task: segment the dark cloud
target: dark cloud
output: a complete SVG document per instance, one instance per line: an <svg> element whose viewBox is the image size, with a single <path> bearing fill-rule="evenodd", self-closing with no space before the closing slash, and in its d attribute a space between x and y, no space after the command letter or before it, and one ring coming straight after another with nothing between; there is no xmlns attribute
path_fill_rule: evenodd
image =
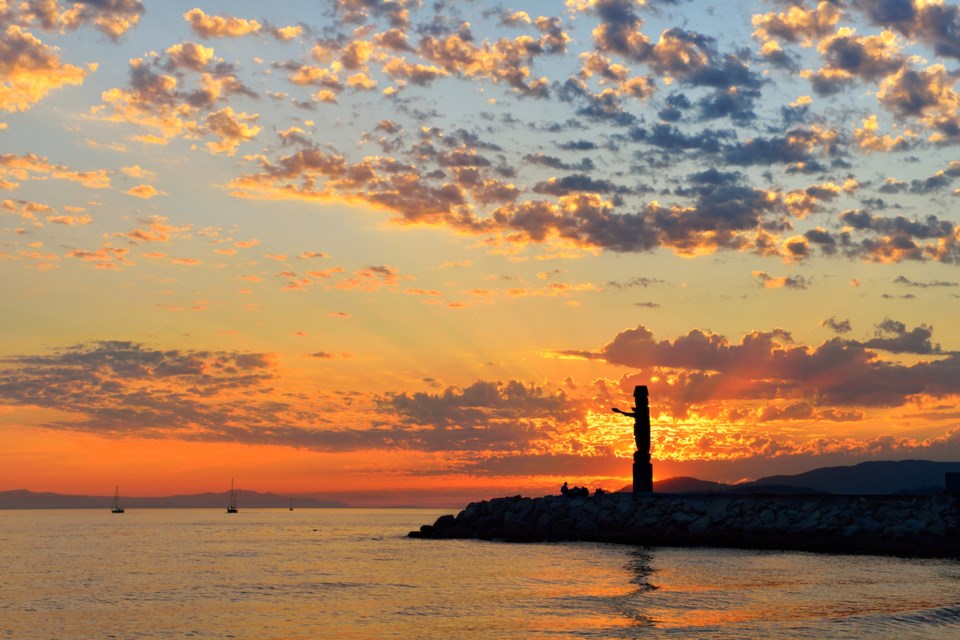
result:
<svg viewBox="0 0 960 640"><path fill-rule="evenodd" d="M624 189L607 180L601 179L595 179L583 174L573 174L559 178L555 178L535 184L532 188L532 192L556 196L565 195L576 192L609 193L623 192Z"/></svg>
<svg viewBox="0 0 960 640"><path fill-rule="evenodd" d="M697 104L701 118L705 120L727 117L737 124L744 125L755 119L754 104L761 96L760 92L755 90L740 90L736 91L724 90L718 90L707 96L700 99Z"/></svg>
<svg viewBox="0 0 960 640"><path fill-rule="evenodd" d="M687 177L687 181L694 184L707 185L731 185L739 183L743 181L745 177L742 173L734 171L730 172L724 172L713 167L712 168L692 174Z"/></svg>
<svg viewBox="0 0 960 640"><path fill-rule="evenodd" d="M808 129L795 129L780 137L759 137L743 143L738 143L727 148L724 152L725 159L732 164L740 166L809 163L813 161L813 151L821 141L821 137L816 131Z"/></svg>
<svg viewBox="0 0 960 640"><path fill-rule="evenodd" d="M162 350L131 342L109 341L74 346L46 355L4 357L0 371L0 398L4 403L57 410L68 417L41 424L49 428L154 438L294 446L329 451L399 448L433 451L521 451L564 428L583 423L583 408L560 391L549 392L539 386L510 381L505 383L480 381L462 388L450 387L439 393L390 392L374 399L374 411L357 414L359 425L349 428L332 425L322 403L304 394L278 393L273 387L281 375L268 354L235 352ZM338 401L338 411L350 410L351 402ZM310 357L330 359L329 353L317 352Z"/></svg>
<svg viewBox="0 0 960 640"><path fill-rule="evenodd" d="M821 95L831 95L839 92L858 79L870 82L876 82L900 70L905 64L905 60L899 53L894 45L882 36L859 36L853 33L839 32L820 42L819 50L827 64L810 77L814 90Z"/></svg>
<svg viewBox="0 0 960 640"><path fill-rule="evenodd" d="M335 0L334 8L345 21L361 24L373 19L385 19L391 27L406 28L409 24L407 13L412 3L408 0Z"/></svg>
<svg viewBox="0 0 960 640"><path fill-rule="evenodd" d="M643 276L638 276L626 281L610 281L606 285L619 289L637 287L641 287L645 288L657 284L668 284L665 280Z"/></svg>
<svg viewBox="0 0 960 640"><path fill-rule="evenodd" d="M934 260L946 263L956 263L960 258L960 249L955 238L956 227L952 222L930 215L921 220L898 216L890 218L873 214L860 210L842 212L840 218L843 223L856 231L874 233L877 237L866 237L855 245L850 242L846 248L847 254L867 257L878 261L923 260Z"/></svg>
<svg viewBox="0 0 960 640"><path fill-rule="evenodd" d="M960 394L960 352L943 352L931 342L932 329L922 325L911 330L896 321L886 320L878 326L879 336L866 341L833 338L816 347L795 344L790 334L782 330L748 333L736 344L717 334L695 330L673 340L657 340L651 331L642 326L620 332L613 340L595 352L569 351L565 353L646 371L648 375L670 376L671 384L651 383L651 395L670 405L675 415L683 413L692 405L724 399L816 399L818 408L903 406L919 393L940 398ZM885 361L876 353L878 349L891 352L936 355L934 359L907 365Z"/></svg>
<svg viewBox="0 0 960 640"><path fill-rule="evenodd" d="M913 281L901 275L894 280L895 283L910 287L921 288L929 288L960 287L960 282L948 281L936 281L923 282Z"/></svg>
<svg viewBox="0 0 960 640"><path fill-rule="evenodd" d="M4 18L17 20L29 24L35 23L44 30L64 29L72 31L84 26L92 26L115 42L130 29L136 26L146 10L140 0L93 0L57 2L51 2L47 0L25 0L10 5L20 5L10 10L5 2L0 11L21 11L22 15L0 15L0 22Z"/></svg>
<svg viewBox="0 0 960 640"><path fill-rule="evenodd" d="M246 407L243 398L212 405L211 400L243 392L255 404L256 395L268 388L275 375L269 355L257 353L166 350L153 349L133 342L107 341L71 347L48 355L7 357L0 375L0 395L6 402L60 410L78 416L78 420L55 423L57 427L105 432L175 432L192 433L195 429L220 431L223 421L234 422L238 415L257 411Z"/></svg>
<svg viewBox="0 0 960 640"><path fill-rule="evenodd" d="M926 325L921 325L910 330L901 322L887 318L877 325L876 338L862 342L866 348L879 349L895 353L905 353L924 354L941 353L940 345L934 345L931 340L933 328Z"/></svg>
<svg viewBox="0 0 960 640"><path fill-rule="evenodd" d="M757 271L753 275L758 278L760 286L767 288L777 288L806 289L808 286L808 279L801 276L791 276L777 277L771 276L765 272Z"/></svg>
<svg viewBox="0 0 960 640"><path fill-rule="evenodd" d="M587 140L576 140L565 142L557 144L559 149L570 151L587 151L596 149L599 147L595 142Z"/></svg>
<svg viewBox="0 0 960 640"><path fill-rule="evenodd" d="M574 164L566 162L561 159L554 156L549 156L541 153L524 155L524 161L530 163L544 166L555 169L578 171L592 171L595 167L594 163L588 158L584 158L579 162Z"/></svg>
<svg viewBox="0 0 960 640"><path fill-rule="evenodd" d="M917 3L913 0L856 0L853 5L864 11L874 24L894 29L904 35L931 44L936 54L960 59L960 7L950 3Z"/></svg>
<svg viewBox="0 0 960 640"><path fill-rule="evenodd" d="M826 326L838 334L849 333L852 329L849 319L839 320L834 316L821 321L821 326Z"/></svg>
<svg viewBox="0 0 960 640"><path fill-rule="evenodd" d="M418 425L429 425L447 428L485 428L491 424L506 420L512 423L519 420L548 418L554 420L574 417L563 393L549 394L539 387L531 386L513 380L506 383L479 381L463 388L450 387L439 393L398 393L388 394L379 400L380 409L395 412L403 422Z"/></svg>
<svg viewBox="0 0 960 640"><path fill-rule="evenodd" d="M726 142L736 137L736 133L731 130L723 130L705 129L689 135L684 133L675 126L660 123L648 129L642 128L631 129L630 136L634 142L644 142L668 151L694 150L712 153L718 152L725 148Z"/></svg>

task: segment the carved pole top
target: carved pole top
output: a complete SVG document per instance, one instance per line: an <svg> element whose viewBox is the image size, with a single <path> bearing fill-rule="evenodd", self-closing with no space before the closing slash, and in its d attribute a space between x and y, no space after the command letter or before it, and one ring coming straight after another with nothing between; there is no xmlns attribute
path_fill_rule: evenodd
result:
<svg viewBox="0 0 960 640"><path fill-rule="evenodd" d="M634 390L633 397L648 397L649 395L648 389L646 385L637 385Z"/></svg>

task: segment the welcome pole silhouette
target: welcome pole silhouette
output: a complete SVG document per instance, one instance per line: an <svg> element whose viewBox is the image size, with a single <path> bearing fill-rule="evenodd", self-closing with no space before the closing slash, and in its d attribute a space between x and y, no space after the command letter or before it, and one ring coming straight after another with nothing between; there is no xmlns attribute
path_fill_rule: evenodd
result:
<svg viewBox="0 0 960 640"><path fill-rule="evenodd" d="M633 473L633 493L653 493L653 473L651 461L651 427L647 385L636 385L634 391L635 405L632 412L626 412L616 408L612 408L613 412L626 416L634 418L634 435L637 449L634 454Z"/></svg>

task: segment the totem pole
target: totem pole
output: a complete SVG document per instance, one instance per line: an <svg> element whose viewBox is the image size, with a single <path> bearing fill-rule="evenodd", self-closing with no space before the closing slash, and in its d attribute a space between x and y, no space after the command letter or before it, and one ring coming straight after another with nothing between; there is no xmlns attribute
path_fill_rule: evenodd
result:
<svg viewBox="0 0 960 640"><path fill-rule="evenodd" d="M644 385L637 385L634 391L635 405L632 413L622 411L616 408L612 408L613 412L634 418L634 433L637 450L634 454L633 475L633 493L649 493L653 491L653 474L650 451L651 445L651 428L648 397L648 388Z"/></svg>

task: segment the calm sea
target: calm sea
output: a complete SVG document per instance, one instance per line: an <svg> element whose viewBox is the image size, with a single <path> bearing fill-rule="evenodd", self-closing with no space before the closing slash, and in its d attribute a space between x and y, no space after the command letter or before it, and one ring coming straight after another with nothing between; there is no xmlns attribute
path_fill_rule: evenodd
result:
<svg viewBox="0 0 960 640"><path fill-rule="evenodd" d="M432 510L244 510L233 516L218 510L132 510L118 516L106 511L0 511L0 638L31 640L105 638L138 639L175 638L309 639L326 638L757 638L960 638L960 563L953 561L698 549L645 549L599 544L509 544L474 541L427 541L408 539L405 534L443 513Z"/></svg>

